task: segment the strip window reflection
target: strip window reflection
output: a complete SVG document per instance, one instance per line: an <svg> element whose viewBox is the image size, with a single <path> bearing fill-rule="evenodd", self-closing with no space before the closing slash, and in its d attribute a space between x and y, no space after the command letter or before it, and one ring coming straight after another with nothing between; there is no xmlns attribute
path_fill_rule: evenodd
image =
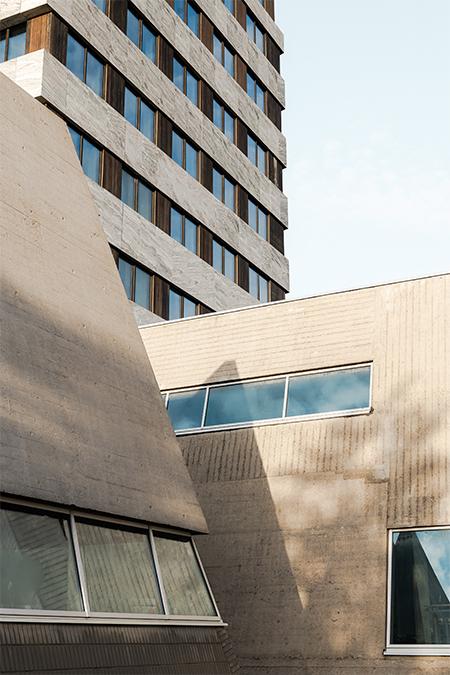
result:
<svg viewBox="0 0 450 675"><path fill-rule="evenodd" d="M198 254L198 226L186 216L176 209L172 207L171 209L170 224L170 236L183 245L193 253Z"/></svg>
<svg viewBox="0 0 450 675"><path fill-rule="evenodd" d="M64 616L66 620L83 618L92 620L110 618L120 623L136 618L163 622L166 618L199 621L221 621L191 536L149 527L145 524L117 523L56 509L50 510L6 501L0 504L0 612L4 615L18 615L23 620L40 619L44 616Z"/></svg>
<svg viewBox="0 0 450 675"><path fill-rule="evenodd" d="M26 24L25 23L0 31L0 63L9 60L16 58L25 54L26 50Z"/></svg>
<svg viewBox="0 0 450 675"><path fill-rule="evenodd" d="M199 151L191 145L185 138L175 131L172 131L172 159L190 174L194 179L199 180Z"/></svg>
<svg viewBox="0 0 450 675"><path fill-rule="evenodd" d="M85 46L69 32L67 40L66 61L66 65L69 70L82 81L84 82L99 96L103 96L104 72L104 63L94 55L92 51Z"/></svg>
<svg viewBox="0 0 450 675"><path fill-rule="evenodd" d="M264 33L260 26L254 17L247 10L246 27L247 33L249 37L263 53L265 52Z"/></svg>
<svg viewBox="0 0 450 675"><path fill-rule="evenodd" d="M261 302L264 303L269 301L269 281L255 270L251 265L249 268L249 294L256 298Z"/></svg>
<svg viewBox="0 0 450 675"><path fill-rule="evenodd" d="M246 89L247 93L262 111L265 112L265 90L262 86L250 72L247 73Z"/></svg>
<svg viewBox="0 0 450 675"><path fill-rule="evenodd" d="M302 373L250 381L237 382L170 392L165 392L167 408L174 430L178 433L213 430L218 428L247 426L257 422L292 420L363 413L369 412L371 405L371 365L357 366Z"/></svg>
<svg viewBox="0 0 450 675"><path fill-rule="evenodd" d="M234 53L227 45L224 40L215 33L214 32L213 39L213 53L215 57L223 66L233 78L235 74L235 60Z"/></svg>
<svg viewBox="0 0 450 675"><path fill-rule="evenodd" d="M213 239L213 268L234 282L236 281L236 255L229 249L215 239Z"/></svg>
<svg viewBox="0 0 450 675"><path fill-rule="evenodd" d="M144 182L126 170L122 168L121 189L121 200L126 204L148 220L152 222L153 204L153 190Z"/></svg>
<svg viewBox="0 0 450 675"><path fill-rule="evenodd" d="M101 184L101 177L102 161L101 163L102 152L99 147L94 144L68 124L69 132L84 172L87 176L99 184Z"/></svg>
<svg viewBox="0 0 450 675"><path fill-rule="evenodd" d="M264 239L267 240L268 234L268 226L267 228L268 217L267 213L261 208L249 197L248 202L248 223L252 228L256 232Z"/></svg>
<svg viewBox="0 0 450 675"><path fill-rule="evenodd" d="M235 117L228 111L226 107L215 98L213 99L213 122L225 135L233 144L235 140Z"/></svg>
<svg viewBox="0 0 450 675"><path fill-rule="evenodd" d="M258 168L260 172L264 175L266 174L266 152L264 149L252 135L248 134L247 141L247 155L250 161Z"/></svg>
<svg viewBox="0 0 450 675"><path fill-rule="evenodd" d="M221 201L232 210L235 211L235 183L226 177L218 168L214 167L213 170L213 193L215 197Z"/></svg>
<svg viewBox="0 0 450 675"><path fill-rule="evenodd" d="M173 6L176 13L186 24L194 34L198 37L200 36L200 27L199 12L195 6L188 0L174 0Z"/></svg>
<svg viewBox="0 0 450 675"><path fill-rule="evenodd" d="M173 59L173 81L177 88L185 94L191 101L194 105L198 106L198 92L199 82L198 78L194 75L190 69L175 57Z"/></svg>
<svg viewBox="0 0 450 675"><path fill-rule="evenodd" d="M127 9L126 33L129 38L152 62L156 63L157 45L157 37L155 33L147 23L131 9Z"/></svg>
<svg viewBox="0 0 450 675"><path fill-rule="evenodd" d="M125 86L124 95L124 117L147 137L150 141L154 142L155 132L155 112L139 95L135 94L133 90L127 86Z"/></svg>

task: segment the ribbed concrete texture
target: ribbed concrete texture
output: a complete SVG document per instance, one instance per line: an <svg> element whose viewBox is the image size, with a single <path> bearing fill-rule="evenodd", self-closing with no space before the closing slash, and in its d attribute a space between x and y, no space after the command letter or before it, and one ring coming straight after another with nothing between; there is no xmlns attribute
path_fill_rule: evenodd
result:
<svg viewBox="0 0 450 675"><path fill-rule="evenodd" d="M450 400L450 275L446 275L221 314L154 326L141 331L161 389L165 389L373 361L373 411L367 415L291 423L180 437L183 451L213 535L198 544L225 620L229 622L243 674L247 675L309 673L384 674L449 673L449 659L434 657L385 657L387 552L388 528L450 525Z"/></svg>
<svg viewBox="0 0 450 675"><path fill-rule="evenodd" d="M0 78L1 177L0 184L2 320L2 401L4 408L1 439L0 488L7 493L202 531L207 526L161 400L159 392L85 178L64 122L1 74Z"/></svg>

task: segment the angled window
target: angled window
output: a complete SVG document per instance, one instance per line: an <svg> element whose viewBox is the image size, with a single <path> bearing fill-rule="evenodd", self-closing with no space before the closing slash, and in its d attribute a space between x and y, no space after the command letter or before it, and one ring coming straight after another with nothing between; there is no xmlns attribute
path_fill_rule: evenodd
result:
<svg viewBox="0 0 450 675"><path fill-rule="evenodd" d="M182 244L192 252L196 254L198 253L198 226L186 216L176 209L172 207L171 209L170 226L170 236Z"/></svg>
<svg viewBox="0 0 450 675"><path fill-rule="evenodd" d="M93 0L94 4L104 13L106 13L107 9L107 0Z"/></svg>
<svg viewBox="0 0 450 675"><path fill-rule="evenodd" d="M183 168L194 178L198 180L199 170L198 151L184 138L180 136L177 132L173 131L172 136L172 159Z"/></svg>
<svg viewBox="0 0 450 675"><path fill-rule="evenodd" d="M188 26L195 35L199 37L200 33L199 26L200 26L199 17L199 12L195 6L188 0L174 0L173 6L176 13Z"/></svg>
<svg viewBox="0 0 450 675"><path fill-rule="evenodd" d="M148 220L152 222L153 204L153 190L144 182L125 169L122 169L121 188L121 200L126 204Z"/></svg>
<svg viewBox="0 0 450 675"><path fill-rule="evenodd" d="M252 267L250 265L249 270L249 293L263 303L268 302L269 298L269 287L268 280L260 274Z"/></svg>
<svg viewBox="0 0 450 675"><path fill-rule="evenodd" d="M198 95L199 79L178 59L174 57L173 62L173 82L191 101L194 105L198 106Z"/></svg>
<svg viewBox="0 0 450 675"><path fill-rule="evenodd" d="M223 3L228 10L233 16L235 13L235 0L223 0Z"/></svg>
<svg viewBox="0 0 450 675"><path fill-rule="evenodd" d="M101 163L102 153L101 149L69 125L68 124L68 128L83 170L86 175L97 183L101 184Z"/></svg>
<svg viewBox="0 0 450 675"><path fill-rule="evenodd" d="M147 22L130 9L127 9L126 33L129 38L152 62L156 63L157 45L157 38L156 34Z"/></svg>
<svg viewBox="0 0 450 675"><path fill-rule="evenodd" d="M233 144L235 139L235 118L228 110L228 109L215 98L213 100L213 122L225 135Z"/></svg>
<svg viewBox="0 0 450 675"><path fill-rule="evenodd" d="M169 292L169 320L173 320L193 316L197 314L197 303L190 299L175 289L171 288Z"/></svg>
<svg viewBox="0 0 450 675"><path fill-rule="evenodd" d="M26 50L26 24L25 23L0 31L0 63L24 55Z"/></svg>
<svg viewBox="0 0 450 675"><path fill-rule="evenodd" d="M265 90L262 86L250 72L247 72L247 85L246 89L247 93L263 112L265 111Z"/></svg>
<svg viewBox="0 0 450 675"><path fill-rule="evenodd" d="M69 32L67 40L66 63L67 68L75 75L84 82L99 96L103 96L104 72L104 65L102 61L94 55L92 51L86 47Z"/></svg>
<svg viewBox="0 0 450 675"><path fill-rule="evenodd" d="M267 213L261 208L250 198L248 200L248 223L263 239L267 240L268 231L267 224L268 217Z"/></svg>
<svg viewBox="0 0 450 675"><path fill-rule="evenodd" d="M256 139L250 134L248 134L247 139L247 155L250 160L259 170L262 174L266 175L266 151Z"/></svg>
<svg viewBox="0 0 450 675"><path fill-rule="evenodd" d="M235 63L234 52L220 36L216 33L214 33L213 38L213 53L215 57L224 67L233 78L235 74Z"/></svg>
<svg viewBox="0 0 450 675"><path fill-rule="evenodd" d="M124 115L126 119L143 133L149 140L154 141L155 131L155 111L139 96L129 87L125 85L124 98Z"/></svg>
<svg viewBox="0 0 450 675"><path fill-rule="evenodd" d="M215 197L221 201L232 210L235 210L235 194L236 184L229 179L215 166L213 169L213 193Z"/></svg>
<svg viewBox="0 0 450 675"><path fill-rule="evenodd" d="M115 252L115 257L121 279L128 299L133 301L137 304L147 309L152 309L151 289L152 279L151 273L140 266L130 259L126 257L120 252Z"/></svg>
<svg viewBox="0 0 450 675"><path fill-rule="evenodd" d="M226 276L233 281L236 281L236 255L224 245L220 243L215 239L213 239L213 267L219 272Z"/></svg>

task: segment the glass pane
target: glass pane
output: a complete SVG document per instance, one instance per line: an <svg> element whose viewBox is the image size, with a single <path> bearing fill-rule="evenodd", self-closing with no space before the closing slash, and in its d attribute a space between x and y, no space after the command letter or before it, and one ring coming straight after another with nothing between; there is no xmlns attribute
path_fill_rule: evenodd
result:
<svg viewBox="0 0 450 675"><path fill-rule="evenodd" d="M226 7L233 15L234 13L234 0L223 0Z"/></svg>
<svg viewBox="0 0 450 675"><path fill-rule="evenodd" d="M224 114L224 132L228 139L233 143L234 141L234 119L225 109Z"/></svg>
<svg viewBox="0 0 450 675"><path fill-rule="evenodd" d="M222 63L222 43L221 41L215 33L213 36L213 53L216 59L221 63Z"/></svg>
<svg viewBox="0 0 450 675"><path fill-rule="evenodd" d="M290 378L289 386L287 416L303 415L365 408L369 407L370 395L370 367L352 369L307 375Z"/></svg>
<svg viewBox="0 0 450 675"><path fill-rule="evenodd" d="M58 514L51 515L28 512L24 510L4 507L0 511L0 608L64 611L83 611L82 602L72 544L68 517Z"/></svg>
<svg viewBox="0 0 450 675"><path fill-rule="evenodd" d="M250 266L249 273L249 293L256 298L258 298L259 294L259 276L257 272L252 268Z"/></svg>
<svg viewBox="0 0 450 675"><path fill-rule="evenodd" d="M395 644L450 644L450 529L392 533L392 586L391 605L392 617L391 642Z"/></svg>
<svg viewBox="0 0 450 675"><path fill-rule="evenodd" d="M122 170L121 193L121 200L129 206L134 209L135 208L134 183L134 177L125 170Z"/></svg>
<svg viewBox="0 0 450 675"><path fill-rule="evenodd" d="M257 231L258 219L258 208L254 202L250 199L248 201L248 224L256 231Z"/></svg>
<svg viewBox="0 0 450 675"><path fill-rule="evenodd" d="M257 157L257 149L256 141L250 136L248 136L247 143L247 153L248 157L252 163L256 165Z"/></svg>
<svg viewBox="0 0 450 675"><path fill-rule="evenodd" d="M233 281L235 281L235 256L232 252L225 248L224 249L224 273L227 277Z"/></svg>
<svg viewBox="0 0 450 675"><path fill-rule="evenodd" d="M216 198L222 201L222 182L223 178L221 174L214 167L213 172L213 193Z"/></svg>
<svg viewBox="0 0 450 675"><path fill-rule="evenodd" d="M258 231L260 235L263 239L267 239L267 214L259 208L258 229Z"/></svg>
<svg viewBox="0 0 450 675"><path fill-rule="evenodd" d="M222 273L222 246L215 240L213 240L213 266L218 272Z"/></svg>
<svg viewBox="0 0 450 675"><path fill-rule="evenodd" d="M198 100L198 82L197 78L192 75L188 70L187 73L186 90L186 94L191 101L197 106Z"/></svg>
<svg viewBox="0 0 450 675"><path fill-rule="evenodd" d="M190 539L186 537L173 536L168 534L154 532L155 546L168 603L170 614L193 616L215 616L216 614L212 601L194 552Z"/></svg>
<svg viewBox="0 0 450 675"><path fill-rule="evenodd" d="M265 151L259 146L258 145L257 154L257 164L258 168L261 172L261 173L265 174L265 167L266 161L265 163L266 158Z"/></svg>
<svg viewBox="0 0 450 675"><path fill-rule="evenodd" d="M184 93L184 68L182 64L175 58L173 60L173 81L176 86Z"/></svg>
<svg viewBox="0 0 450 675"><path fill-rule="evenodd" d="M127 87L125 87L124 106L124 115L125 119L135 126L137 126L137 96Z"/></svg>
<svg viewBox="0 0 450 675"><path fill-rule="evenodd" d="M66 65L69 70L80 79L84 81L84 55L85 51L83 46L71 35L69 33L67 40Z"/></svg>
<svg viewBox="0 0 450 675"><path fill-rule="evenodd" d="M156 35L143 23L142 32L142 46L141 48L143 52L148 58L154 62L156 61Z"/></svg>
<svg viewBox="0 0 450 675"><path fill-rule="evenodd" d="M187 298L184 298L184 309L183 314L184 318L194 316L196 315L196 303L195 303Z"/></svg>
<svg viewBox="0 0 450 675"><path fill-rule="evenodd" d="M263 33L257 25L255 25L255 42L258 48L262 51L264 51L264 37Z"/></svg>
<svg viewBox="0 0 450 675"><path fill-rule="evenodd" d="M0 63L4 62L6 59L5 48L6 50L6 31L4 30L5 31L0 31Z"/></svg>
<svg viewBox="0 0 450 675"><path fill-rule="evenodd" d="M127 28L126 33L129 38L133 42L139 47L139 19L132 11L128 10L127 13Z"/></svg>
<svg viewBox="0 0 450 675"><path fill-rule="evenodd" d="M171 217L170 232L170 236L182 244L182 216L180 212L173 208L171 208Z"/></svg>
<svg viewBox="0 0 450 675"><path fill-rule="evenodd" d="M198 179L198 153L196 149L192 147L189 143L186 143L185 149L186 153L186 170L193 178Z"/></svg>
<svg viewBox="0 0 450 675"><path fill-rule="evenodd" d="M269 301L268 292L268 282L265 278L260 276L259 281L259 297L260 301L264 303Z"/></svg>
<svg viewBox="0 0 450 675"><path fill-rule="evenodd" d="M256 83L256 96L255 100L258 106L263 112L265 108L264 101L264 92L262 88Z"/></svg>
<svg viewBox="0 0 450 675"><path fill-rule="evenodd" d="M223 424L230 424L267 419L278 418L282 417L285 383L285 379L277 379L251 383L242 383L220 387L214 387L210 389L205 426L211 426Z"/></svg>
<svg viewBox="0 0 450 675"><path fill-rule="evenodd" d="M140 112L140 130L150 141L154 141L154 111L148 105L141 101Z"/></svg>
<svg viewBox="0 0 450 675"><path fill-rule="evenodd" d="M140 181L138 181L138 212L144 217L151 222L152 219L152 190L146 185Z"/></svg>
<svg viewBox="0 0 450 675"><path fill-rule="evenodd" d="M230 209L234 210L235 204L234 193L235 195L235 187L233 183L226 178L224 180L224 202Z"/></svg>
<svg viewBox="0 0 450 675"><path fill-rule="evenodd" d="M70 134L78 156L80 159L81 147L81 137L79 133L69 126L68 125L68 129Z"/></svg>
<svg viewBox="0 0 450 675"><path fill-rule="evenodd" d="M82 164L83 169L86 175L96 182L99 182L100 170L100 150L86 139L84 137L83 141Z"/></svg>
<svg viewBox="0 0 450 675"><path fill-rule="evenodd" d="M199 36L199 12L188 2L187 15L187 24L197 37Z"/></svg>
<svg viewBox="0 0 450 675"><path fill-rule="evenodd" d="M256 83L255 80L250 73L247 73L247 94L253 99L255 99L255 87Z"/></svg>
<svg viewBox="0 0 450 675"><path fill-rule="evenodd" d="M8 46L8 59L12 59L21 56L25 54L26 40L26 26L22 24L10 29L9 35Z"/></svg>
<svg viewBox="0 0 450 675"><path fill-rule="evenodd" d="M174 0L174 9L175 11L182 20L185 21L185 4L186 4L185 0Z"/></svg>
<svg viewBox="0 0 450 675"><path fill-rule="evenodd" d="M136 267L135 294L134 301L141 306L146 308L150 308L150 275L146 272L140 268Z"/></svg>
<svg viewBox="0 0 450 675"><path fill-rule="evenodd" d="M214 124L222 130L222 106L214 98L213 105L213 120Z"/></svg>
<svg viewBox="0 0 450 675"><path fill-rule="evenodd" d="M125 290L128 299L132 299L132 276L133 268L131 264L127 261L122 258L119 258L119 273L123 283Z"/></svg>
<svg viewBox="0 0 450 675"><path fill-rule="evenodd" d="M197 225L191 221L187 218L185 218L185 245L187 249L194 253L197 253Z"/></svg>
<svg viewBox="0 0 450 675"><path fill-rule="evenodd" d="M106 12L106 0L93 0L94 2L99 8L102 12Z"/></svg>
<svg viewBox="0 0 450 675"><path fill-rule="evenodd" d="M180 166L183 166L183 139L173 130L172 137L172 159L177 162Z"/></svg>
<svg viewBox="0 0 450 675"><path fill-rule="evenodd" d="M103 65L92 53L88 52L87 55L86 83L97 95L101 96L103 91Z"/></svg>
<svg viewBox="0 0 450 675"><path fill-rule="evenodd" d="M90 607L93 612L145 614L163 614L152 557L148 533L116 527L77 521L77 530L86 580Z"/></svg>
<svg viewBox="0 0 450 675"><path fill-rule="evenodd" d="M247 33L250 39L254 41L254 28L255 30L254 22L251 16L247 13L246 22L246 27Z"/></svg>
<svg viewBox="0 0 450 675"><path fill-rule="evenodd" d="M169 296L169 320L172 320L181 318L181 296L176 292L170 289Z"/></svg>
<svg viewBox="0 0 450 675"><path fill-rule="evenodd" d="M223 64L225 68L230 75L234 77L234 55L225 45L224 47L224 64Z"/></svg>
<svg viewBox="0 0 450 675"><path fill-rule="evenodd" d="M172 423L174 430L197 428L201 427L203 409L206 389L202 389L194 391L169 394L168 409L168 413Z"/></svg>

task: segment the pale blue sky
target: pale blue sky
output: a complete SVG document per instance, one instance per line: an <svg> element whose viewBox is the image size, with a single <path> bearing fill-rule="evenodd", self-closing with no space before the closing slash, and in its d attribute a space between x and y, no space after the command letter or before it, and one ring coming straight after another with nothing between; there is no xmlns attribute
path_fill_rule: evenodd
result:
<svg viewBox="0 0 450 675"><path fill-rule="evenodd" d="M450 271L450 0L276 0L277 20L285 34L285 53L282 59L282 72L286 80L287 104L283 122L288 144L288 167L284 174L289 203L290 228L286 238L286 246L291 268L291 298Z"/></svg>

